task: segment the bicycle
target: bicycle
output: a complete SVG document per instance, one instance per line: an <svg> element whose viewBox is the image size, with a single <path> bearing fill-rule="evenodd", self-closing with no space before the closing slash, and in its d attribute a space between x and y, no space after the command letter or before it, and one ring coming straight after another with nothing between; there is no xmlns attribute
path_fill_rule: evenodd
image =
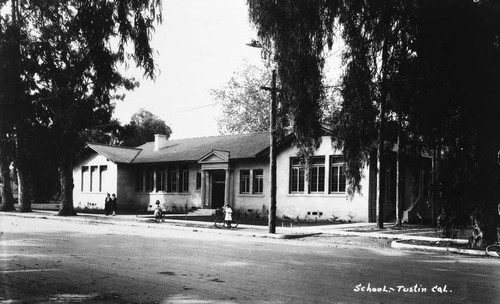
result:
<svg viewBox="0 0 500 304"><path fill-rule="evenodd" d="M214 222L216 228L220 229L224 228L224 227L229 229L237 227L239 223L237 218L233 216L233 219L230 223L229 227L228 228L228 224L225 220L225 214L224 212L222 216L218 216L215 220L215 224Z"/></svg>
<svg viewBox="0 0 500 304"><path fill-rule="evenodd" d="M165 218L163 214L164 213L163 210L159 209L160 210L155 210L154 215L155 220L157 223L164 222L165 222Z"/></svg>
<svg viewBox="0 0 500 304"><path fill-rule="evenodd" d="M500 244L498 243L494 244L493 244L486 247L486 253L490 256L499 258L500 256Z"/></svg>

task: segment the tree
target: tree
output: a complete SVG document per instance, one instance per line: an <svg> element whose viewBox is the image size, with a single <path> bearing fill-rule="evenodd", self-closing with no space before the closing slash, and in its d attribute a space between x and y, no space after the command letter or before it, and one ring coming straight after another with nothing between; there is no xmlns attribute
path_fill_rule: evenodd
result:
<svg viewBox="0 0 500 304"><path fill-rule="evenodd" d="M447 0L443 1L310 1L306 3L253 1L249 0L250 16L266 45L273 50L284 92L296 95L289 104L294 116L295 129L299 131L299 143L314 148L317 132L300 132L301 127L316 130L317 93L321 85L318 74L322 67L321 49L330 44L337 21L347 46L344 55L345 72L342 82L342 108L331 117L336 129L335 137L341 143L347 163L347 174L354 191L359 186L360 170L375 147L382 153L386 144L391 146L400 139L400 147L413 154L434 153L435 167L434 198L438 198L442 206L442 218L452 218L444 222L465 223L472 217L487 244L497 240L495 231L499 220L496 209L499 196L500 169L495 160L500 147L500 138L490 131L499 129L500 121L493 115L499 111L497 84L499 80L500 47L498 43L500 2L492 1ZM383 158L379 157L379 172L383 167ZM303 140L304 134L312 139ZM302 111L308 105L311 110ZM379 134L373 132L375 125Z"/></svg>
<svg viewBox="0 0 500 304"><path fill-rule="evenodd" d="M28 120L31 112L29 106L30 101L29 94L30 75L26 70L29 60L24 51L23 45L29 44L26 20L20 15L20 7L27 6L27 1L13 0L0 2L1 15L0 20L0 63L2 70L0 82L0 125L1 138L5 141L6 138L13 139L14 149L3 143L0 155L1 161L4 165L9 162L9 158L13 159L17 167L19 186L18 184L20 212L31 212L29 184L29 179L27 161L28 157L26 153L27 143L25 137L29 124ZM7 201L8 206L2 207L12 211L13 207ZM10 193L10 189L3 188L3 192ZM8 183L4 183L3 187L8 187Z"/></svg>
<svg viewBox="0 0 500 304"><path fill-rule="evenodd" d="M72 195L73 183L72 172L74 155L78 148L78 136L81 131L109 122L112 110L110 101L115 97L114 93L118 88L133 89L135 82L122 76L116 69L117 63L127 61L130 57L140 67L144 69L146 77L154 78L155 68L152 49L149 43L155 22L161 22L161 0L143 1L68 1L63 4L58 1L31 2L27 1L20 2L13 0L13 16L23 16L25 25L30 25L30 44L19 44L26 57L34 64L24 68L34 76L21 79L30 86L30 91L25 91L22 100L32 100L29 109L35 113L32 123L36 123L47 128L48 138L53 145L58 162L61 190L59 215L74 215ZM18 124L15 131L19 143L24 143L23 124ZM19 144L16 151L23 153L27 150ZM27 171L18 164L19 173Z"/></svg>
<svg viewBox="0 0 500 304"><path fill-rule="evenodd" d="M135 147L154 140L154 134L161 134L166 135L168 140L172 132L169 126L166 125L165 121L152 113L144 109L141 109L131 117L131 121L120 130L118 136L119 140L123 145Z"/></svg>
<svg viewBox="0 0 500 304"><path fill-rule="evenodd" d="M270 1L248 0L249 12L250 19L256 26L259 39L263 46L264 55L276 63L280 87L280 114L282 118L290 117L297 144L303 156L312 155L314 149L319 146L321 135L321 123L322 113L320 105L325 95L325 87L323 83L323 72L324 59L323 52L327 46L331 48L333 43L334 31L334 22L340 5L335 1L318 0L306 1Z"/></svg>
<svg viewBox="0 0 500 304"><path fill-rule="evenodd" d="M222 105L222 113L217 120L219 132L224 135L229 134L260 132L269 130L269 93L260 88L268 82L271 73L259 67L247 64L235 72L229 81L223 88L211 90L211 94L215 101Z"/></svg>

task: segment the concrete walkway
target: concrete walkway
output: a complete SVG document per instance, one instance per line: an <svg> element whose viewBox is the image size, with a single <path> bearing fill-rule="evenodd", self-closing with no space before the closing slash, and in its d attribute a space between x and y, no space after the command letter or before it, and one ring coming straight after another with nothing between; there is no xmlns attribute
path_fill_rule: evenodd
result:
<svg viewBox="0 0 500 304"><path fill-rule="evenodd" d="M397 248L430 250L456 252L465 254L484 255L484 252L477 250L469 250L444 247L412 245L400 242L412 240L417 241L440 242L452 242L460 244L466 244L468 240L462 239L452 239L427 236L436 234L433 228L427 228L419 226L410 226L406 225L400 230L392 229L393 223L384 223L385 229L376 229L375 223L361 223L339 224L295 227L285 227L277 226L275 234L269 234L267 226L247 225L241 224L235 229L216 229L213 222L194 221L174 219L166 217L165 222L159 223L155 223L153 215L139 215L119 214L115 216L107 216L103 214L95 214L79 213L78 216L70 217L58 217L56 211L42 210L44 211L39 210L28 213L10 212L0 212L0 216L10 216L31 217L51 219L63 221L75 221L89 223L93 223L97 222L102 223L126 225L131 226L138 225L142 226L146 225L161 229L184 229L197 230L202 229L208 232L223 234L229 233L235 235L241 235L255 237L261 237L287 239L298 238L322 234L393 239L392 247Z"/></svg>

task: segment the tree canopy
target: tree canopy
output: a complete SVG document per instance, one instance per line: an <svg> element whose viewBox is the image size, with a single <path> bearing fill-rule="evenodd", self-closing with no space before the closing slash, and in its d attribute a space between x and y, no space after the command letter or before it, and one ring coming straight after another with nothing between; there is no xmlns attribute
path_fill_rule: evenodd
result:
<svg viewBox="0 0 500 304"><path fill-rule="evenodd" d="M217 119L219 133L224 135L231 134L258 132L269 130L270 102L269 93L261 89L270 79L271 74L264 69L247 64L235 72L227 84L221 88L211 90L211 94L214 100L222 106L222 113Z"/></svg>
<svg viewBox="0 0 500 304"><path fill-rule="evenodd" d="M166 125L165 121L152 113L144 109L141 109L131 117L131 122L119 130L118 139L122 145L127 146L135 147L154 140L154 134L161 134L166 135L168 139L172 133L172 131L170 127Z"/></svg>
<svg viewBox="0 0 500 304"><path fill-rule="evenodd" d="M404 1L400 0L381 1L373 0L345 1L284 1L276 2L249 0L249 13L265 46L272 51L272 59L276 62L283 93L291 95L285 99L293 116L299 143L312 151L317 143L318 110L322 94L321 72L323 65L322 50L331 46L336 29L346 44L343 56L344 73L341 84L341 108L330 118L334 131L334 137L342 148L347 162L347 174L354 193L361 179L360 170L366 163L370 152L376 149L382 151L396 142L396 125L405 139L399 147L411 153L434 155L436 159L442 159L441 170L434 169L435 178L433 188L444 214L467 222L470 215L479 223L487 243L496 240L496 203L499 199L499 167L495 158L500 147L500 138L493 130L499 130L500 120L494 116L499 112L498 94L500 49L498 42L500 35L500 2L483 0Z"/></svg>
<svg viewBox="0 0 500 304"><path fill-rule="evenodd" d="M133 60L138 67L143 69L145 77L154 78L156 70L150 40L156 22L161 22L161 0L141 1L67 1L63 3L55 0L43 1L21 1L11 0L11 16L2 16L8 26L17 29L17 37L14 44L22 55L13 60L17 65L17 93L9 101L17 105L24 105L28 110L20 113L32 113L24 119L18 119L15 130L18 143L24 143L26 136L21 132L27 124L37 125L47 130L48 138L55 147L54 152L57 156L61 186L61 215L74 214L72 195L72 176L73 158L79 147L78 137L83 130L91 129L109 122L113 108L110 100L118 97L115 93L118 88L133 89L137 83L133 80L123 77L117 69L117 63ZM18 144L17 151L22 153L26 149ZM25 171L24 167L19 165L20 173ZM29 90L21 89L28 86Z"/></svg>

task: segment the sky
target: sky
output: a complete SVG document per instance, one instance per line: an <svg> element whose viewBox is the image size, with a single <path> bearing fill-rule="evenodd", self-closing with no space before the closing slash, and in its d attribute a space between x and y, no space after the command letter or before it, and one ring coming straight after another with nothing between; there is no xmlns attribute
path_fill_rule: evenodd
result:
<svg viewBox="0 0 500 304"><path fill-rule="evenodd" d="M230 79L234 72L246 63L264 66L259 49L245 45L257 37L255 28L249 23L246 0L163 0L163 24L157 25L152 40L153 47L158 53L155 58L159 71L155 81L144 79L141 71L133 68L133 63L123 74L139 79L141 85L133 91L127 91L124 101L116 101L114 117L119 119L122 125L128 123L132 115L143 108L163 119L172 130L171 139L188 138L218 135L216 119L220 112L220 106L214 105L215 101L210 94L210 90L223 87Z"/></svg>

